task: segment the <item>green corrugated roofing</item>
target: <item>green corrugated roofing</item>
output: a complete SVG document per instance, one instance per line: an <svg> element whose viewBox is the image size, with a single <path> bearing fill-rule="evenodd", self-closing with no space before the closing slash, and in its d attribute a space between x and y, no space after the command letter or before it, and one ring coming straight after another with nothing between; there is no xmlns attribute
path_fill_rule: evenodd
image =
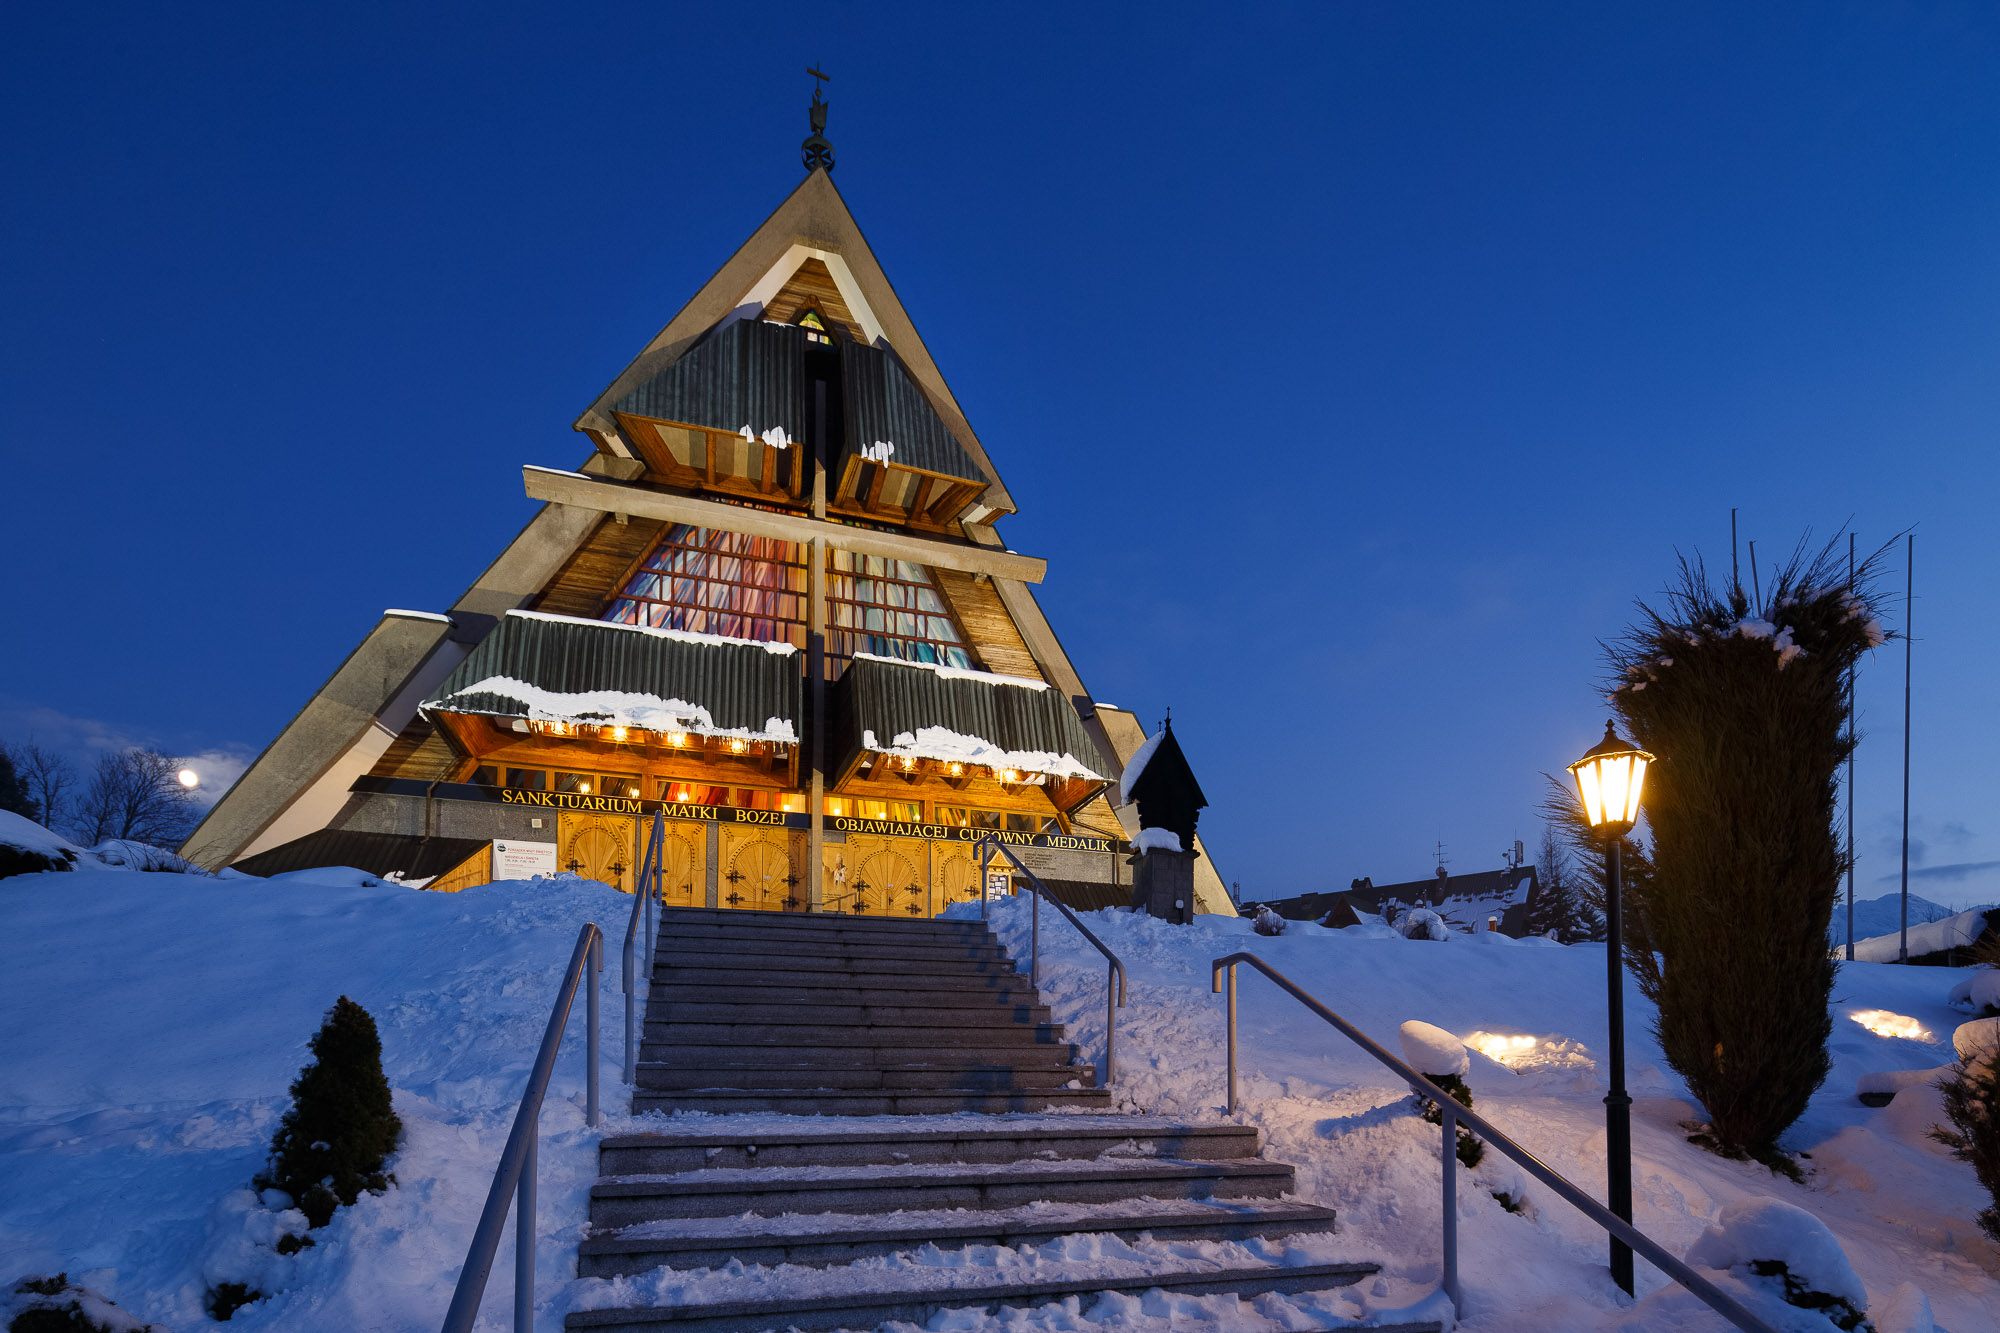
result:
<svg viewBox="0 0 2000 1333"><path fill-rule="evenodd" d="M423 705L423 710L576 721L795 742L802 730L802 657L790 647L517 611L507 614Z"/></svg>
<svg viewBox="0 0 2000 1333"><path fill-rule="evenodd" d="M830 749L840 755L833 772L843 772L863 749L1104 781L1113 768L1092 742L1072 704L1060 691L969 672L857 655L834 688Z"/></svg>

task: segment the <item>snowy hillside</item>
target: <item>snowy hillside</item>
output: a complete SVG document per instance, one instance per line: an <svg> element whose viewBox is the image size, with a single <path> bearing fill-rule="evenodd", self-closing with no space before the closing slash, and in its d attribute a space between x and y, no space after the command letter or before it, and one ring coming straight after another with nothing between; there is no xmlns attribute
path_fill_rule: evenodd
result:
<svg viewBox="0 0 2000 1333"><path fill-rule="evenodd" d="M321 1013L345 993L375 1014L405 1136L392 1165L399 1187L340 1212L304 1254L262 1259L278 1294L238 1312L231 1327L322 1333L360 1329L413 1333L437 1328L576 928L594 918L612 937L603 983L606 1109L620 1107L617 948L629 897L570 878L433 895L334 870L260 880L97 868L0 880L11 964L0 972L0 1180L0 1279L59 1270L177 1333L204 1327L204 1282L243 1271L247 1183L258 1167ZM1207 958L1252 949L1391 1045L1402 1022L1421 1018L1504 1055L1523 1073L1475 1055L1469 1080L1482 1110L1588 1189L1603 1190L1601 949L1458 936L1440 944L1294 924L1278 939L1255 936L1249 922L1206 917L1184 928L1110 911L1087 918L1131 967L1131 1003L1121 1014L1121 1088L1136 1103L1173 1116L1216 1118L1222 1098L1222 1005L1208 990ZM1804 1189L1688 1147L1679 1123L1695 1114L1643 1031L1649 1011L1631 996L1640 1225L1677 1252L1689 1249L1725 1203L1763 1194L1803 1207L1832 1225L1880 1314L1902 1281L1923 1289L1949 1333L1992 1329L2000 1258L1969 1221L1983 1202L1969 1170L1923 1137L1938 1115L1933 1094L1915 1088L1885 1111L1864 1110L1852 1095L1859 1074L1940 1065L1957 1021L1944 995L1966 972L1859 965L1842 973L1834 1076L1792 1139L1812 1172ZM1299 1164L1302 1193L1341 1209L1339 1247L1383 1262L1385 1290L1428 1290L1437 1284L1437 1131L1413 1117L1387 1075L1256 977L1242 977L1244 1115L1269 1135L1268 1154ZM1527 1216L1505 1213L1490 1192L1521 1185L1492 1154L1461 1182L1466 1330L1715 1329L1720 1321L1666 1293L1623 1314L1604 1273L1601 1234L1529 1185ZM567 1311L601 1302L600 1285L572 1277L597 1137L582 1126L581 1003L544 1113L539 1328L558 1330ZM1043 922L1045 991L1088 1054L1101 1049L1102 961L1060 921ZM1167 1328L1152 1302L1112 1303L1097 1321L1058 1311L1019 1327L1078 1330ZM1873 1008L1914 1018L1935 1040L1877 1036L1851 1018ZM1173 1328L1223 1330L1213 1301L1176 1298ZM508 1326L507 1238L482 1329ZM996 927L1025 956L1025 907L1000 903ZM683 1275L690 1290L726 1276ZM1882 1318L1881 1333L1919 1328ZM612 1114L608 1133L636 1126Z"/></svg>
<svg viewBox="0 0 2000 1333"><path fill-rule="evenodd" d="M1224 1100L1223 998L1210 994L1209 959L1241 950L1256 953L1393 1050L1403 1021L1425 1020L1499 1054L1514 1067L1474 1054L1469 1080L1478 1108L1553 1167L1601 1198L1604 1188L1604 947L1454 935L1448 942L1400 939L1379 926L1332 930L1294 922L1281 938L1258 937L1248 921L1201 916L1188 928L1109 911L1085 918L1130 969L1130 999L1119 1020L1120 1087L1144 1107L1169 1115L1214 1114ZM1785 1144L1806 1155L1807 1184L1795 1185L1754 1164L1725 1161L1686 1144L1684 1123L1700 1116L1647 1032L1654 1010L1633 990L1627 993L1629 1067L1634 1106L1636 1224L1675 1253L1686 1253L1724 1204L1764 1194L1806 1210L1830 1225L1874 1301L1887 1308L1904 1282L1928 1294L1939 1328L1959 1333L2000 1329L2000 1254L1971 1220L1987 1202L1971 1171L1925 1135L1943 1117L1934 1090L1909 1088L1887 1110L1864 1109L1854 1095L1860 1075L1942 1065L1951 1059L1950 1033L1966 1017L1946 1006L1948 991L1968 970L1846 964L1836 987L1833 1073ZM1408 1093L1383 1069L1250 969L1240 972L1239 1086L1246 1118L1268 1134L1267 1154L1299 1164L1301 1194L1341 1210L1343 1228L1397 1277L1436 1283L1439 1225L1438 1131L1408 1112ZM1507 1160L1491 1152L1461 1188L1461 1262L1467 1330L1724 1329L1720 1318L1666 1290L1619 1322L1599 1229L1534 1185L1525 1185L1531 1216L1510 1216L1490 1194L1524 1186ZM1064 923L1043 921L1043 990L1088 1053L1103 1049L1103 960ZM1877 1035L1856 1019L1878 1009L1916 1019L1928 1040ZM1011 902L996 909L1001 935L1019 953L1027 948L1026 911ZM1663 1278L1640 1262L1640 1294L1662 1288Z"/></svg>
<svg viewBox="0 0 2000 1333"><path fill-rule="evenodd" d="M1898 930L1901 917L1901 896L1893 893L1855 902L1854 937L1857 941L1891 934ZM1913 925L1940 920L1954 914L1955 910L1913 894L1909 898L1909 923ZM1844 901L1837 903L1829 926L1830 936L1837 945L1844 945L1846 938L1846 914Z"/></svg>

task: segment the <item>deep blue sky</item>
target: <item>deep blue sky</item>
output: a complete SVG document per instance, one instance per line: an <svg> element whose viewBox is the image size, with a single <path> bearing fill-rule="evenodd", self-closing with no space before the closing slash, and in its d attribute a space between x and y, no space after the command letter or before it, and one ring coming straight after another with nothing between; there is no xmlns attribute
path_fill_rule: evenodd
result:
<svg viewBox="0 0 2000 1333"><path fill-rule="evenodd" d="M2000 12L1989 6L1644 6L916 7L733 6L13 6L0 47L0 446L8 475L0 736L153 740L180 753L260 749L387 607L444 608L530 514L520 464L574 465L588 447L567 425L797 181L812 61L829 71L837 181L1023 510L1002 531L1052 564L1041 598L1092 690L1153 720L1167 704L1213 804L1203 824L1222 872L1254 897L1427 874L1440 838L1456 870L1490 869L1514 837L1533 841L1539 783L1599 735L1597 644L1668 578L1678 549L1727 562L1730 506L1764 558L1851 519L1869 546L1917 524L1919 585L1914 800L1920 893L1948 902L2000 898L1996 779L2000 463ZM1903 660L1891 649L1865 669L1861 896L1894 887Z"/></svg>

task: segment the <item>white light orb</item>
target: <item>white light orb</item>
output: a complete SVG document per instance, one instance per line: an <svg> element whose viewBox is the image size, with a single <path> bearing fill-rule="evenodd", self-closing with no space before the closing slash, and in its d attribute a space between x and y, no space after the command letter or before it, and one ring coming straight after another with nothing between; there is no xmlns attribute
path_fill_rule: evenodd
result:
<svg viewBox="0 0 2000 1333"><path fill-rule="evenodd" d="M181 786L187 789L196 788L200 782L199 774L191 768L183 768L177 772L177 779Z"/></svg>

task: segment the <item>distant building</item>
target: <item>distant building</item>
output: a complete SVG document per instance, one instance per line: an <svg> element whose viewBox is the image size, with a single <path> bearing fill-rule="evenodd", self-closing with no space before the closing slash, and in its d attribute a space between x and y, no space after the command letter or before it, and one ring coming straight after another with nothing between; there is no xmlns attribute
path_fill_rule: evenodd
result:
<svg viewBox="0 0 2000 1333"><path fill-rule="evenodd" d="M1496 922L1500 932L1516 938L1527 934L1530 904L1540 885L1533 865L1522 865L1471 874L1437 876L1422 880L1377 886L1367 879L1358 879L1346 890L1315 893L1265 903L1276 913L1290 920L1320 921L1332 914L1331 926L1354 924L1363 914L1393 918L1415 906L1437 911L1451 927L1468 932L1485 928L1485 922Z"/></svg>
<svg viewBox="0 0 2000 1333"><path fill-rule="evenodd" d="M525 488L544 505L463 596L442 612L389 611L186 840L184 854L201 864L267 873L333 863L459 889L536 863L633 889L653 814L663 813L667 900L693 906L928 915L981 892L975 840L996 833L1039 875L1081 907L1130 902L1135 811L1117 806L1120 769L1149 739L1134 715L1092 698L1032 593L1046 562L1011 550L994 525L1017 506L822 164L801 183L574 423L591 448L576 471L526 466ZM1207 857L1195 863L1194 910L1235 914ZM996 857L988 887L1004 889L1012 869Z"/></svg>

